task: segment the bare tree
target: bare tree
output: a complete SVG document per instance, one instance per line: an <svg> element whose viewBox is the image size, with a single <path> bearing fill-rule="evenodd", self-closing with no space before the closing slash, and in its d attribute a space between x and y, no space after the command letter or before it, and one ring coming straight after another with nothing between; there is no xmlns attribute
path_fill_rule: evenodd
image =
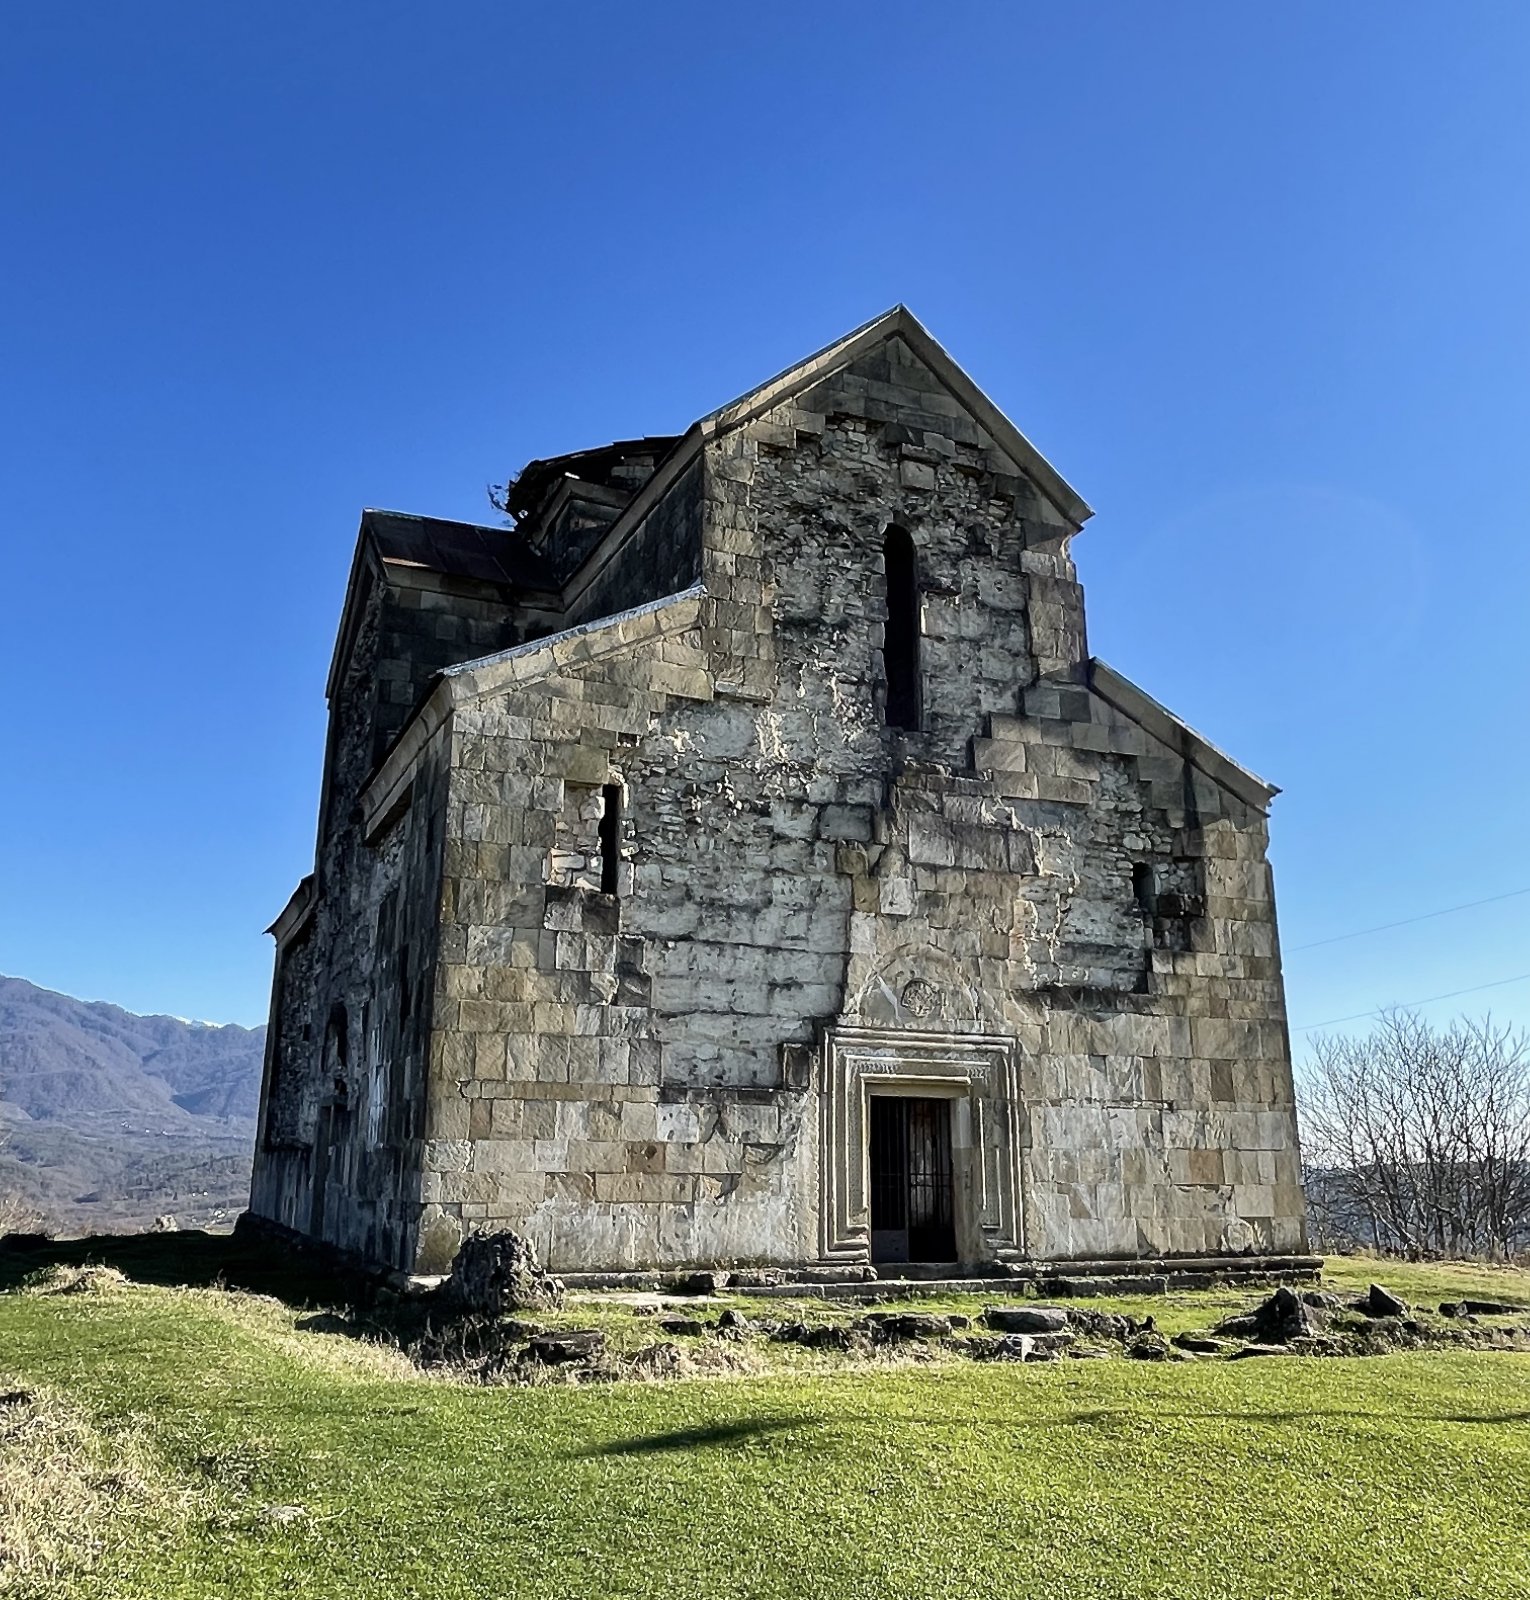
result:
<svg viewBox="0 0 1530 1600"><path fill-rule="evenodd" d="M1385 1014L1370 1034L1359 1037L1320 1037L1300 1078L1309 1203L1319 1236L1345 1238L1413 1254L1506 1256L1530 1241L1530 1034L1485 1020L1437 1028L1411 1012Z"/></svg>

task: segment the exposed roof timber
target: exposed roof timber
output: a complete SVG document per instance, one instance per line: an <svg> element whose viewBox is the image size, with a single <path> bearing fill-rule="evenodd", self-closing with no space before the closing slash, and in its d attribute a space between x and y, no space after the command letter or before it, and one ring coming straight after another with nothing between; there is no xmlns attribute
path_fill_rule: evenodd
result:
<svg viewBox="0 0 1530 1600"><path fill-rule="evenodd" d="M671 449L677 439L673 434L618 441L549 458L538 458L526 464L512 481L506 495L506 506L519 522L524 516L539 512L549 485L562 477L572 477L593 486L602 480L578 469L610 469L633 457L646 456L657 462Z"/></svg>

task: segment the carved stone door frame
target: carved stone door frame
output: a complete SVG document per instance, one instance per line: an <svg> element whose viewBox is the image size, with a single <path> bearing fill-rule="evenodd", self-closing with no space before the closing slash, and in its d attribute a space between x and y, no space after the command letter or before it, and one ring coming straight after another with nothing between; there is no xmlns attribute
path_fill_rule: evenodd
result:
<svg viewBox="0 0 1530 1600"><path fill-rule="evenodd" d="M825 1262L849 1264L870 1262L870 1186L867 1103L872 1093L951 1099L958 1255L965 1264L1014 1258L1025 1254L1019 1169L1026 1132L1018 1082L1018 1047L1010 1036L841 1026L826 1029L821 1040L819 1177L821 1254Z"/></svg>

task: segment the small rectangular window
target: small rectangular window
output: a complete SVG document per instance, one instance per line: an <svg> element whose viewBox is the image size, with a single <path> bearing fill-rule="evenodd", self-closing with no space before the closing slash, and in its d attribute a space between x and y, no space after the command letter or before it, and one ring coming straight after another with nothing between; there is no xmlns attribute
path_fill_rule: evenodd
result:
<svg viewBox="0 0 1530 1600"><path fill-rule="evenodd" d="M613 895L618 892L618 872L620 860L622 808L622 790L620 784L607 784L602 789L602 812L599 828L599 836L601 855L601 893Z"/></svg>
<svg viewBox="0 0 1530 1600"><path fill-rule="evenodd" d="M1145 863L1135 863L1132 869L1133 892L1137 908L1145 915L1151 916L1156 914L1157 899L1156 875L1151 864Z"/></svg>

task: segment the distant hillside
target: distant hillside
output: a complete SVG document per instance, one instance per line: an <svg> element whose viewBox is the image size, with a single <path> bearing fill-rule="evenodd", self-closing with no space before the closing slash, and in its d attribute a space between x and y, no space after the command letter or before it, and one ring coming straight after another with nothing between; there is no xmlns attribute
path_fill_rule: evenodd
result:
<svg viewBox="0 0 1530 1600"><path fill-rule="evenodd" d="M184 1222L216 1223L244 1203L259 1096L265 1029L191 1022L168 1016L139 1016L104 1002L83 1002L15 978L0 978L0 1193L12 1192L42 1213L49 1225L69 1231L139 1226L168 1211Z"/></svg>

